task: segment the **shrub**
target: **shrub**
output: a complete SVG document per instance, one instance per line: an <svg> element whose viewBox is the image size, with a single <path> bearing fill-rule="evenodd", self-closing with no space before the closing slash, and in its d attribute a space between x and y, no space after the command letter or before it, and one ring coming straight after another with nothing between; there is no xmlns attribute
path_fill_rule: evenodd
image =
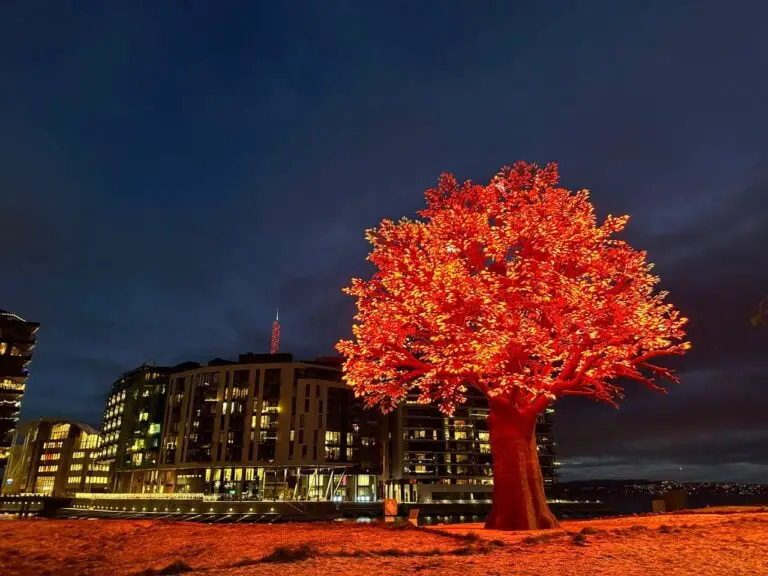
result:
<svg viewBox="0 0 768 576"><path fill-rule="evenodd" d="M475 543L481 541L481 536L475 532L469 532L465 534L457 533L436 528L430 528L429 533L438 535L460 541L470 543ZM423 528L419 528L422 530L427 530Z"/></svg>
<svg viewBox="0 0 768 576"><path fill-rule="evenodd" d="M501 540L496 539L490 541L489 544L496 547L502 547L506 546L506 543L505 542Z"/></svg>
<svg viewBox="0 0 768 576"><path fill-rule="evenodd" d="M525 544L532 545L543 543L567 535L566 531L559 531L555 532L550 532L537 535L533 536L528 536L521 541Z"/></svg>
<svg viewBox="0 0 768 576"><path fill-rule="evenodd" d="M572 537L572 543L576 545L585 546L587 541L587 537L585 533L581 532Z"/></svg>
<svg viewBox="0 0 768 576"><path fill-rule="evenodd" d="M161 569L147 569L139 573L137 576L170 576L194 571L195 570L180 560L177 560Z"/></svg>
<svg viewBox="0 0 768 576"><path fill-rule="evenodd" d="M259 562L266 563L286 563L301 562L316 556L320 553L315 547L308 544L303 544L298 546L285 546L277 547L269 554L261 558Z"/></svg>

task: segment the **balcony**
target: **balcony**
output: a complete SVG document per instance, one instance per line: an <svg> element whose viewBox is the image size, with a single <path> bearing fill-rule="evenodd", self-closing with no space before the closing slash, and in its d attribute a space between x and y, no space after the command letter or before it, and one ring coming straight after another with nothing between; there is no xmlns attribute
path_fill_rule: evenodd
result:
<svg viewBox="0 0 768 576"><path fill-rule="evenodd" d="M0 375L14 377L24 377L28 376L26 368L32 359L31 355L27 356L12 356L5 354L7 355L0 355Z"/></svg>

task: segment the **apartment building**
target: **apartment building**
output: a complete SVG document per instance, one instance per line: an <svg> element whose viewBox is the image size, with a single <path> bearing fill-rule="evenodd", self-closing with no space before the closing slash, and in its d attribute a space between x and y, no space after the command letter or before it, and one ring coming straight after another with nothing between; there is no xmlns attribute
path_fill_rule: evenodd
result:
<svg viewBox="0 0 768 576"><path fill-rule="evenodd" d="M60 419L39 419L21 425L17 430L3 480L3 495L24 494L39 494L49 496L71 496L79 492L99 492L106 491L109 473L108 467L96 461L100 432L85 423Z"/></svg>

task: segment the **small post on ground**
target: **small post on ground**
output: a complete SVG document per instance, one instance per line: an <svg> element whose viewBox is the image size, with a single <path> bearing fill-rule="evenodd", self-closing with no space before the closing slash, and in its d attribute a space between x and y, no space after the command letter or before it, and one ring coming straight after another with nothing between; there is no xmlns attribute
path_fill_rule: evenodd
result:
<svg viewBox="0 0 768 576"><path fill-rule="evenodd" d="M393 523L397 515L398 509L398 501L393 498L388 498L383 500L384 508L384 515L386 523Z"/></svg>

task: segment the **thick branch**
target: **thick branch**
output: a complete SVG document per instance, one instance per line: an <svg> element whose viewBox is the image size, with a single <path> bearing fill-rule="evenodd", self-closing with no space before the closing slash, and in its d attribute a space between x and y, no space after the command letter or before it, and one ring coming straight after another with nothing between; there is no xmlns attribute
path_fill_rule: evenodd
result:
<svg viewBox="0 0 768 576"><path fill-rule="evenodd" d="M682 350L673 348L671 349L664 349L651 351L644 354L632 360L631 364L635 366L641 364L650 359L661 356L681 355L685 352Z"/></svg>
<svg viewBox="0 0 768 576"><path fill-rule="evenodd" d="M561 392L561 395L566 396L596 396L596 390L583 389L581 390L565 390Z"/></svg>
<svg viewBox="0 0 768 576"><path fill-rule="evenodd" d="M576 353L572 355L570 359L566 365L561 371L557 379L560 382L567 380L571 377L571 375L578 365L579 360L580 360L583 353L583 349L579 348Z"/></svg>
<svg viewBox="0 0 768 576"><path fill-rule="evenodd" d="M578 374L566 380L561 380L560 375L558 377L557 381L550 389L550 393L555 393L570 389L577 388L580 384L580 382L587 372L599 358L599 355L591 355L585 362ZM580 358L577 358L575 363L571 361L575 365L569 370L573 374Z"/></svg>
<svg viewBox="0 0 768 576"><path fill-rule="evenodd" d="M419 368L411 371L407 373L400 378L402 382L407 382L416 378L424 374L430 370L423 368Z"/></svg>
<svg viewBox="0 0 768 576"><path fill-rule="evenodd" d="M535 416L539 414L545 410L549 405L551 403L551 399L545 394L541 394L533 400L533 402L529 404L530 405L521 412L528 416Z"/></svg>

